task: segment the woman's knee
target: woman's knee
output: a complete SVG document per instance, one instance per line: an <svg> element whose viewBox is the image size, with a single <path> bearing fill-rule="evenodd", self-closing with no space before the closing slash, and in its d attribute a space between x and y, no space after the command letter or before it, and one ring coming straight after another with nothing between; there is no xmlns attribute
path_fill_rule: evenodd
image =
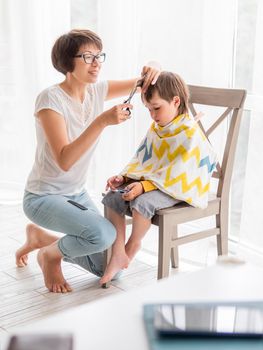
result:
<svg viewBox="0 0 263 350"><path fill-rule="evenodd" d="M107 249L112 245L116 238L116 230L112 223L106 219L102 217L97 223L96 232L94 238L94 243L99 247L98 251L102 251Z"/></svg>

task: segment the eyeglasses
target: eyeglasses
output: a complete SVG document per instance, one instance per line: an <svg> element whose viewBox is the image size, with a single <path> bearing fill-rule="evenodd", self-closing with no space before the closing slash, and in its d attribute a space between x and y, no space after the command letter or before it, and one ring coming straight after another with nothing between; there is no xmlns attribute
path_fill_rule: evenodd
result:
<svg viewBox="0 0 263 350"><path fill-rule="evenodd" d="M90 53L84 53L80 54L73 57L79 58L83 58L83 59L86 64L90 64L94 63L95 59L100 63L102 63L104 62L106 57L106 53L102 53L95 55L94 55Z"/></svg>

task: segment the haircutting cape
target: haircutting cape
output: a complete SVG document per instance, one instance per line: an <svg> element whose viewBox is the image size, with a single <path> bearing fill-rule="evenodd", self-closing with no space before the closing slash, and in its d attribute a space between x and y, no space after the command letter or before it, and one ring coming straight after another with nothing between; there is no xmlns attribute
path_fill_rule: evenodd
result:
<svg viewBox="0 0 263 350"><path fill-rule="evenodd" d="M158 189L176 199L184 201L195 207L203 208L207 207L211 176L217 162L216 154L202 131L195 120L187 114L178 115L171 123L163 127L155 123L152 124L145 137L141 143L135 155L130 162L120 174L132 179L151 181Z"/></svg>

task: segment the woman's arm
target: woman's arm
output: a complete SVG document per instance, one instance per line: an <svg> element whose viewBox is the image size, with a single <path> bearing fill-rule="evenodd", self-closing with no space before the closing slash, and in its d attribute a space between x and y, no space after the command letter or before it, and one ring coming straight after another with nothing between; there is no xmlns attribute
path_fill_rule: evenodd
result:
<svg viewBox="0 0 263 350"><path fill-rule="evenodd" d="M104 112L94 120L80 136L72 142L69 142L64 118L56 112L50 109L44 109L38 112L38 117L42 126L49 145L56 161L59 167L64 171L68 171L79 159L95 142L106 126L121 123L127 119L128 113L124 108L128 107L132 109L132 106L128 104L119 104Z"/></svg>
<svg viewBox="0 0 263 350"><path fill-rule="evenodd" d="M144 83L143 81L142 91L146 91L148 87L150 84L154 84L158 78L159 74L160 74L161 68L159 64L155 62L154 62L153 66L149 65L143 67L142 72L140 77L134 79L117 81L108 81L108 92L106 98L106 100L108 100L128 95L135 85L137 81L143 77L144 77ZM137 90L140 91L140 89Z"/></svg>
<svg viewBox="0 0 263 350"><path fill-rule="evenodd" d="M128 95L135 85L138 79L140 79L140 77L139 77L135 79L126 80L114 81L108 81L108 94L107 92L106 100L109 100L123 96Z"/></svg>

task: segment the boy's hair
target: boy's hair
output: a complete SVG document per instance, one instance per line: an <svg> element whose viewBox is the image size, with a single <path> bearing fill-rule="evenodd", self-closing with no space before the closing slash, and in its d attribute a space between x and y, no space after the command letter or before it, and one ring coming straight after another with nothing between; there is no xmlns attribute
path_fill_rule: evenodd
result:
<svg viewBox="0 0 263 350"><path fill-rule="evenodd" d="M189 90L187 86L183 80L180 76L172 72L162 71L155 84L148 87L147 91L143 94L142 98L149 103L156 91L160 97L168 102L171 102L175 95L180 98L180 105L178 109L178 114L188 113Z"/></svg>
<svg viewBox="0 0 263 350"><path fill-rule="evenodd" d="M51 57L54 68L65 75L68 72L72 72L74 69L74 57L78 52L82 45L92 45L96 47L100 50L102 50L102 42L99 36L95 33L89 30L83 29L84 30L79 29L75 29L59 37L56 41L52 49Z"/></svg>

